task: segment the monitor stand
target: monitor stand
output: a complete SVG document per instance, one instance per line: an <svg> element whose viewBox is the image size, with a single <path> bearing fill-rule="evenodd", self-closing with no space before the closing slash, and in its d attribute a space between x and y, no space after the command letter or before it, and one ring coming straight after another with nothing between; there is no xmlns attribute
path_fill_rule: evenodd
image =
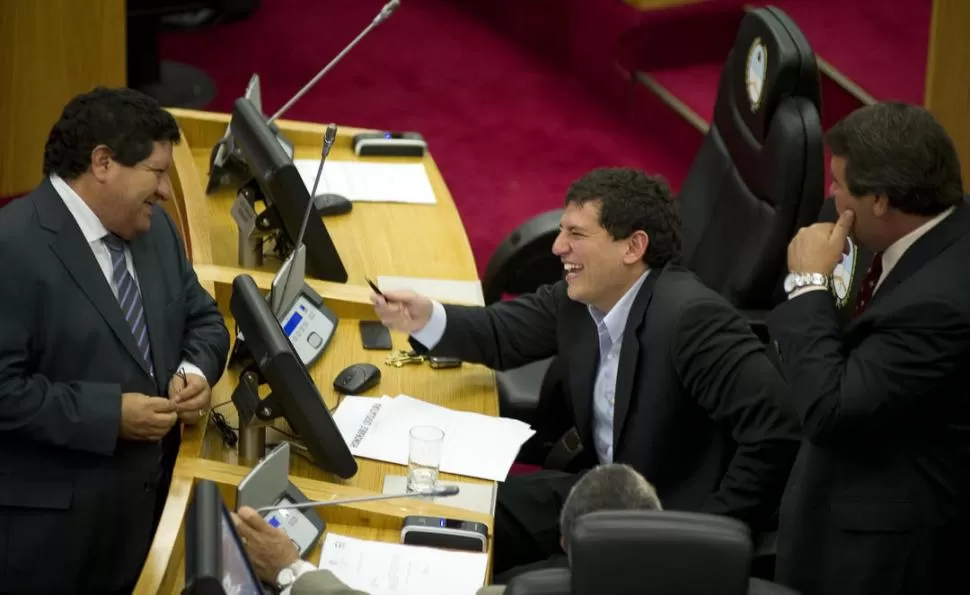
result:
<svg viewBox="0 0 970 595"><path fill-rule="evenodd" d="M272 394L264 398L259 397L258 390L260 383L258 375L251 370L245 370L240 374L237 386L234 390L231 399L237 411L239 419L239 434L238 451L239 463L250 466L257 464L265 455L266 449L266 429L277 419L283 416L282 408Z"/></svg>
<svg viewBox="0 0 970 595"><path fill-rule="evenodd" d="M279 232L282 227L282 220L275 206L267 202L255 180L251 180L239 189L230 211L231 215L237 226L238 236L238 266L247 269L257 269L263 265L263 245L266 238L274 235L281 236ZM257 214L255 207L257 201L262 201L265 205L264 210Z"/></svg>

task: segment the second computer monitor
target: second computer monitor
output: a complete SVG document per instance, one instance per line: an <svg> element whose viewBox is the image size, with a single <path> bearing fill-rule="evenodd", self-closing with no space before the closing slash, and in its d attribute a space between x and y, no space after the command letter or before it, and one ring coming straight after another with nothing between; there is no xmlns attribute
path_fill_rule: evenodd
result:
<svg viewBox="0 0 970 595"><path fill-rule="evenodd" d="M263 295L250 275L239 275L234 279L230 308L239 330L245 338L246 344L262 375L282 409L286 420L299 434L317 466L343 478L349 478L356 474L358 466L311 377Z"/></svg>
<svg viewBox="0 0 970 595"><path fill-rule="evenodd" d="M263 115L248 98L239 98L235 102L230 126L234 142L241 152L251 173L268 201L277 209L290 245L296 245L305 213L310 203L309 191L289 155L285 152L276 135L267 123ZM308 276L323 280L344 283L349 278L346 269L329 234L319 216L313 211L308 221L303 241L306 247L306 267Z"/></svg>

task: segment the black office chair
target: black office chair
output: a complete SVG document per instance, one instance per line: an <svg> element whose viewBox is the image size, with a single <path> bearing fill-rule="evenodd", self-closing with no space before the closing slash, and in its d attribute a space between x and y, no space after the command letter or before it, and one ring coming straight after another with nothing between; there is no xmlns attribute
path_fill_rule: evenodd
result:
<svg viewBox="0 0 970 595"><path fill-rule="evenodd" d="M819 116L819 77L815 57L805 38L791 20L777 8L769 7L749 11L741 21L734 46L727 59L720 82L713 121L677 198L683 225L684 251L680 262L744 313L758 336L769 341L763 317L784 297L780 284L786 272L787 245L798 229L817 220L824 194L823 136ZM498 375L501 415L531 422L535 417L541 383L548 361ZM558 228L559 209L526 222L531 249L523 260L531 267L561 267L558 257L536 248L541 237L550 247ZM746 70L750 56L762 55L765 77L760 88L752 76L751 89L759 93L749 96ZM517 229L501 248L503 262L516 264L515 247ZM518 278L527 282L532 274L526 268Z"/></svg>
<svg viewBox="0 0 970 595"><path fill-rule="evenodd" d="M186 64L160 60L158 35L164 18L175 15L211 9L214 15L226 12L233 14L241 14L258 6L258 0L127 0L127 87L139 90L153 97L166 107L175 107L203 109L213 100L217 89L212 78L202 70Z"/></svg>
<svg viewBox="0 0 970 595"><path fill-rule="evenodd" d="M815 221L824 198L823 132L821 127L819 75L814 53L796 25L779 8L765 7L748 12L742 19L733 48L722 71L712 124L678 195L678 205L683 223L683 251L681 263L746 314L761 337L767 339L762 316L783 298L777 288L786 271L787 245L798 229Z"/></svg>
<svg viewBox="0 0 970 595"><path fill-rule="evenodd" d="M669 511L602 511L579 517L569 544L570 569L548 569L524 573L513 578L506 587L506 595L638 595L648 592L652 595L738 595L758 593L764 595L792 595L793 591L770 582L749 578L752 547L746 526L732 519L710 515Z"/></svg>
<svg viewBox="0 0 970 595"><path fill-rule="evenodd" d="M559 259L552 254L552 246L559 231L559 222L562 210L557 209L534 216L520 225L508 235L493 254L488 264L483 280L483 292L486 305L500 301L505 294L520 294L535 291L539 286L561 280L563 276L563 266ZM539 388L553 357L518 368L497 372L496 379L500 402L500 414L530 423L534 421Z"/></svg>

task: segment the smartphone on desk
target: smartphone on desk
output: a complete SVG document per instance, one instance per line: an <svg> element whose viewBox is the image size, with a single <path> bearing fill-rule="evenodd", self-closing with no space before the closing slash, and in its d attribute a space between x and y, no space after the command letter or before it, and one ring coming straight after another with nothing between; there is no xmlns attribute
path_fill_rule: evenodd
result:
<svg viewBox="0 0 970 595"><path fill-rule="evenodd" d="M441 369L456 368L461 366L462 362L460 359L452 357L436 356L428 356L428 362L431 368L436 369Z"/></svg>
<svg viewBox="0 0 970 595"><path fill-rule="evenodd" d="M392 343L389 330L379 321L362 320L359 324L359 328L363 347L368 350L392 350Z"/></svg>

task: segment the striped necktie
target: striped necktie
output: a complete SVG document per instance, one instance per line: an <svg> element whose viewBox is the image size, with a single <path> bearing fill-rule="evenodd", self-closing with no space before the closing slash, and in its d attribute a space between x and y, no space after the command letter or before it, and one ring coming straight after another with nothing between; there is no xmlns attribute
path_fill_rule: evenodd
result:
<svg viewBox="0 0 970 595"><path fill-rule="evenodd" d="M113 271L113 280L117 290L117 297L123 314L133 334L139 351L142 355L148 367L150 374L154 376L149 339L140 291L127 267L125 248L126 242L117 235L109 234L102 239L111 256Z"/></svg>

